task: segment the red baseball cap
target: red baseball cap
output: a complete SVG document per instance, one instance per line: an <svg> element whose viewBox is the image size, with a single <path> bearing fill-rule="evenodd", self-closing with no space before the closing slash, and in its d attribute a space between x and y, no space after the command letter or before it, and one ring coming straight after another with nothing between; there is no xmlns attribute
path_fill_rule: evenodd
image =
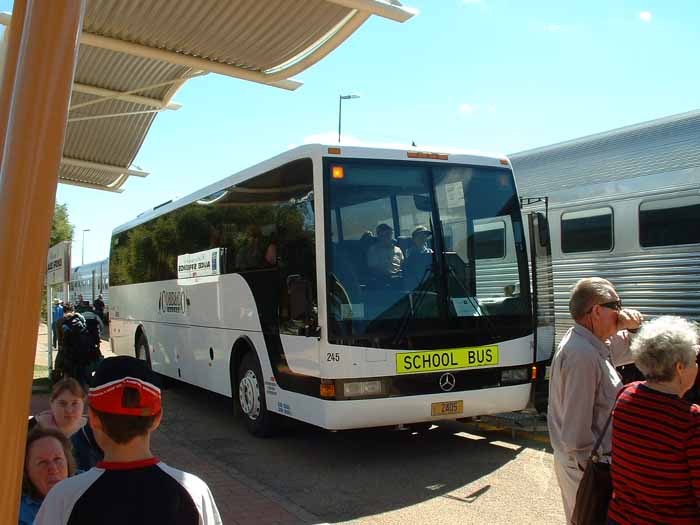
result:
<svg viewBox="0 0 700 525"><path fill-rule="evenodd" d="M157 376L146 366L144 362L130 356L118 356L103 360L94 375L88 395L89 406L96 411L113 414L139 416L154 416L162 410L161 391L157 384ZM137 406L124 406L123 399L125 389L135 390L139 393Z"/></svg>

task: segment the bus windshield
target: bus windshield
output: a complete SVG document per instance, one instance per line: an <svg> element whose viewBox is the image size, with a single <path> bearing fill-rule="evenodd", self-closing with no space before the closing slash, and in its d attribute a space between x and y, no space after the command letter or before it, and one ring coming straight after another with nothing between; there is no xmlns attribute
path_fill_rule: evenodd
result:
<svg viewBox="0 0 700 525"><path fill-rule="evenodd" d="M334 159L325 159L326 201L326 262L329 339L331 343L388 348L429 348L437 344L484 344L526 335L531 332L530 305L525 242L519 204L511 170L504 168L427 163Z"/></svg>

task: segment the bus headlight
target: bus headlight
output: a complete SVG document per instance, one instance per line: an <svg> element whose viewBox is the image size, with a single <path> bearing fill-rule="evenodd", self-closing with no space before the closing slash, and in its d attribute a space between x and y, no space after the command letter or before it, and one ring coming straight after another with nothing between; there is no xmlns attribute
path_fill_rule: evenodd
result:
<svg viewBox="0 0 700 525"><path fill-rule="evenodd" d="M501 384L506 384L522 382L528 381L530 378L530 367L524 367L522 368L517 368L505 370L501 370Z"/></svg>
<svg viewBox="0 0 700 525"><path fill-rule="evenodd" d="M372 380L368 381L345 382L343 385L343 392L345 398L353 397L366 396L381 395L383 392L383 384L381 380Z"/></svg>

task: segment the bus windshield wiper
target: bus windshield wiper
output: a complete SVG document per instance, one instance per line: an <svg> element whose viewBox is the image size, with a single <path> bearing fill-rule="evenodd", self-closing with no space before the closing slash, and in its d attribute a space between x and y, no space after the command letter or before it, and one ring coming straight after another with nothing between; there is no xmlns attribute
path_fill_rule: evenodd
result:
<svg viewBox="0 0 700 525"><path fill-rule="evenodd" d="M407 310L403 315L400 322L399 327L393 340L393 344L397 344L404 335L411 320L413 320L418 310L421 306L426 295L427 290L425 285L430 277L434 275L433 265L436 263L431 262L431 264L426 266L424 273L418 283L411 292L408 293L409 303ZM415 300L411 300L411 296L415 291L417 296Z"/></svg>

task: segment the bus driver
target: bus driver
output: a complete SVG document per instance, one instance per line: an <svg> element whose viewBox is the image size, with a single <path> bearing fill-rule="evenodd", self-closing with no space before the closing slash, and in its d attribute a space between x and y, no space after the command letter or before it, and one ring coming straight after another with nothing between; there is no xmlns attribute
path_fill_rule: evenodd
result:
<svg viewBox="0 0 700 525"><path fill-rule="evenodd" d="M382 277L390 277L400 275L401 268L404 258L402 250L394 244L393 235L393 229L385 223L380 223L376 228L377 241L369 248L367 255L367 264L369 269L375 276Z"/></svg>

